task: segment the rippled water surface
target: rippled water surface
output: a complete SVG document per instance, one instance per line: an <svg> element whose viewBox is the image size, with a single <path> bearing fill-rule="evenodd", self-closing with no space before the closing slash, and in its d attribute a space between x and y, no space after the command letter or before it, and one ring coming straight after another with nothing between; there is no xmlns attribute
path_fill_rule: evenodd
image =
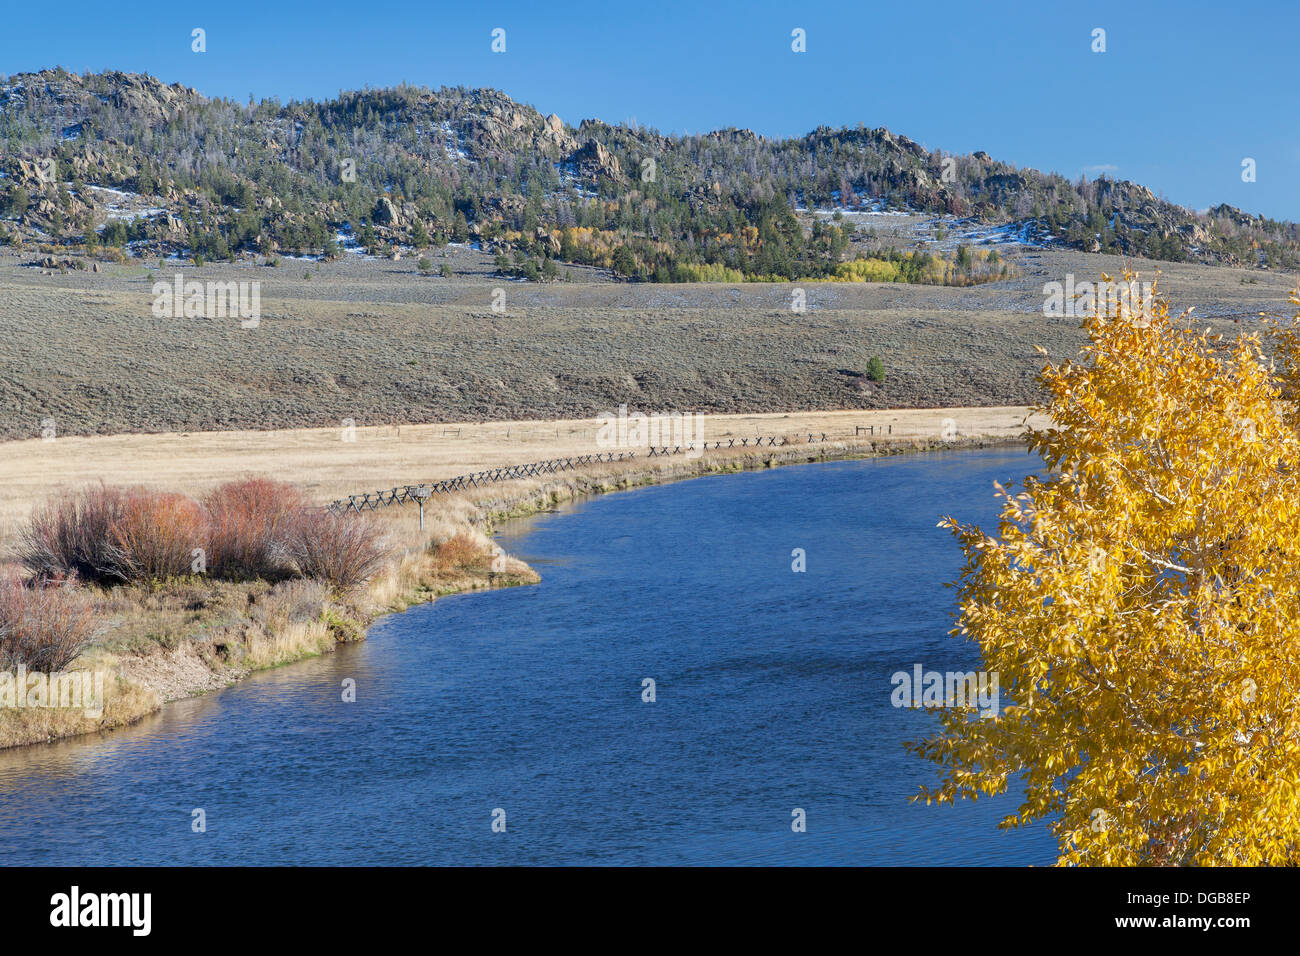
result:
<svg viewBox="0 0 1300 956"><path fill-rule="evenodd" d="M991 482L1018 480L1036 464L1023 451L998 450L812 465L701 479L611 495L511 527L502 544L542 572L542 585L447 598L377 622L365 643L253 677L225 691L173 705L134 728L102 737L0 753L0 839L6 863L603 864L1046 864L1054 858L1054 842L1042 828L1003 834L994 824L1016 804L1012 797L937 809L906 802L935 772L901 747L934 726L931 716L892 707L890 675L918 664L939 671L974 669L974 650L947 635L961 559L952 537L934 526L943 513L991 526L997 510ZM807 833L791 832L792 809L806 811ZM790 570L794 548L806 550L807 573ZM340 700L345 678L357 680L357 702ZM195 807L206 811L207 833L190 830ZM642 702L643 678L656 681L656 702ZM506 833L491 831L496 808L505 810Z"/></svg>

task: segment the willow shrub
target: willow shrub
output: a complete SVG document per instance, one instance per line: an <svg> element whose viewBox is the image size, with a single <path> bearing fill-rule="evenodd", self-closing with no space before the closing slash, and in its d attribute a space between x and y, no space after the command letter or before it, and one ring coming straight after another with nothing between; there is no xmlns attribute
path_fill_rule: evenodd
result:
<svg viewBox="0 0 1300 956"><path fill-rule="evenodd" d="M252 477L221 484L199 502L184 495L136 487L96 486L56 498L37 508L20 536L19 559L35 580L46 583L76 579L103 584L153 582L199 573L224 580L277 580L300 575L326 582L341 592L357 586L374 574L388 554L381 528L365 516L335 517L311 505L297 487L269 479Z"/></svg>
<svg viewBox="0 0 1300 956"><path fill-rule="evenodd" d="M61 671L102 632L103 622L93 609L86 595L69 586L28 586L13 576L0 579L0 671L13 672L20 664L31 671L53 673Z"/></svg>
<svg viewBox="0 0 1300 956"><path fill-rule="evenodd" d="M203 504L208 514L209 530L207 557L208 571L215 576L232 580L259 578L273 580L292 574L292 559L289 553L289 542L299 515L308 509L308 501L295 486L263 477L248 477L222 484L204 497Z"/></svg>
<svg viewBox="0 0 1300 956"><path fill-rule="evenodd" d="M292 523L287 542L288 554L296 569L302 576L325 582L337 591L344 592L358 587L367 581L383 564L389 553L382 530L373 519L365 515L335 515L319 509L301 511Z"/></svg>

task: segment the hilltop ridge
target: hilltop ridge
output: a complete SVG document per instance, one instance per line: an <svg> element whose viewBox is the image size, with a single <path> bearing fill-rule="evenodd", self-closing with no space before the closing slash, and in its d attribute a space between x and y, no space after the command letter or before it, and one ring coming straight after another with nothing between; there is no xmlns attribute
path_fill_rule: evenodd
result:
<svg viewBox="0 0 1300 956"><path fill-rule="evenodd" d="M327 101L236 103L149 76L115 71L78 75L54 68L0 79L0 241L111 246L132 255L196 254L209 259L289 253L331 256L349 244L379 252L455 241L476 243L507 258L571 262L612 269L618 277L666 280L700 275L705 267L765 278L823 277L864 248L850 246L870 229L807 214L808 210L871 214L908 211L1006 227L1026 243L1156 259L1279 269L1300 268L1300 227L1244 213L1224 203L1200 214L1160 199L1143 185L1106 178L1078 181L1001 162L981 151L954 156L883 128L817 128L803 137L775 139L734 127L698 135L667 135L643 127L584 118L576 126L491 89L400 87L343 92Z"/></svg>

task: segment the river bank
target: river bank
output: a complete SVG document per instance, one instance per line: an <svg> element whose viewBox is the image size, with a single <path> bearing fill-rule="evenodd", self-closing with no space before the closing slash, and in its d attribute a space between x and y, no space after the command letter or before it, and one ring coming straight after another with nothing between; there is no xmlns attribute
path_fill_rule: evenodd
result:
<svg viewBox="0 0 1300 956"><path fill-rule="evenodd" d="M814 462L1017 444L1018 439L998 436L886 440L850 439L766 449L726 449L691 459L683 457L610 463L546 479L514 481L473 493L440 497L423 534L413 531L414 509L392 506L378 515L392 527L393 557L360 593L340 597L311 582L170 582L154 588L121 586L98 594L112 621L111 630L69 669L106 674L102 713L94 717L69 708L0 709L0 747L10 747L111 730L137 721L169 702L226 687L253 672L326 653L341 644L364 639L366 630L377 618L447 594L536 583L541 576L512 557L496 560L489 534L498 521L544 511L581 497L704 476Z"/></svg>

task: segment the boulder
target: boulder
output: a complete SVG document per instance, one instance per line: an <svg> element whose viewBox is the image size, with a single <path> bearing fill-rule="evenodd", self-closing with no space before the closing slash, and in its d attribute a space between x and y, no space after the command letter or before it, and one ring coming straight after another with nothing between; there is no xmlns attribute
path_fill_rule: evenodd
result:
<svg viewBox="0 0 1300 956"><path fill-rule="evenodd" d="M389 197L383 195L377 202L372 214L372 219L376 225L396 229L404 228L405 222Z"/></svg>
<svg viewBox="0 0 1300 956"><path fill-rule="evenodd" d="M570 160L582 176L593 179L604 177L616 181L622 181L624 177L618 159L614 156L601 144L593 139L588 139L586 143L571 155Z"/></svg>
<svg viewBox="0 0 1300 956"><path fill-rule="evenodd" d="M541 245L549 256L553 257L559 254L561 246L560 241L553 235L542 227L537 227L534 234L534 241Z"/></svg>

